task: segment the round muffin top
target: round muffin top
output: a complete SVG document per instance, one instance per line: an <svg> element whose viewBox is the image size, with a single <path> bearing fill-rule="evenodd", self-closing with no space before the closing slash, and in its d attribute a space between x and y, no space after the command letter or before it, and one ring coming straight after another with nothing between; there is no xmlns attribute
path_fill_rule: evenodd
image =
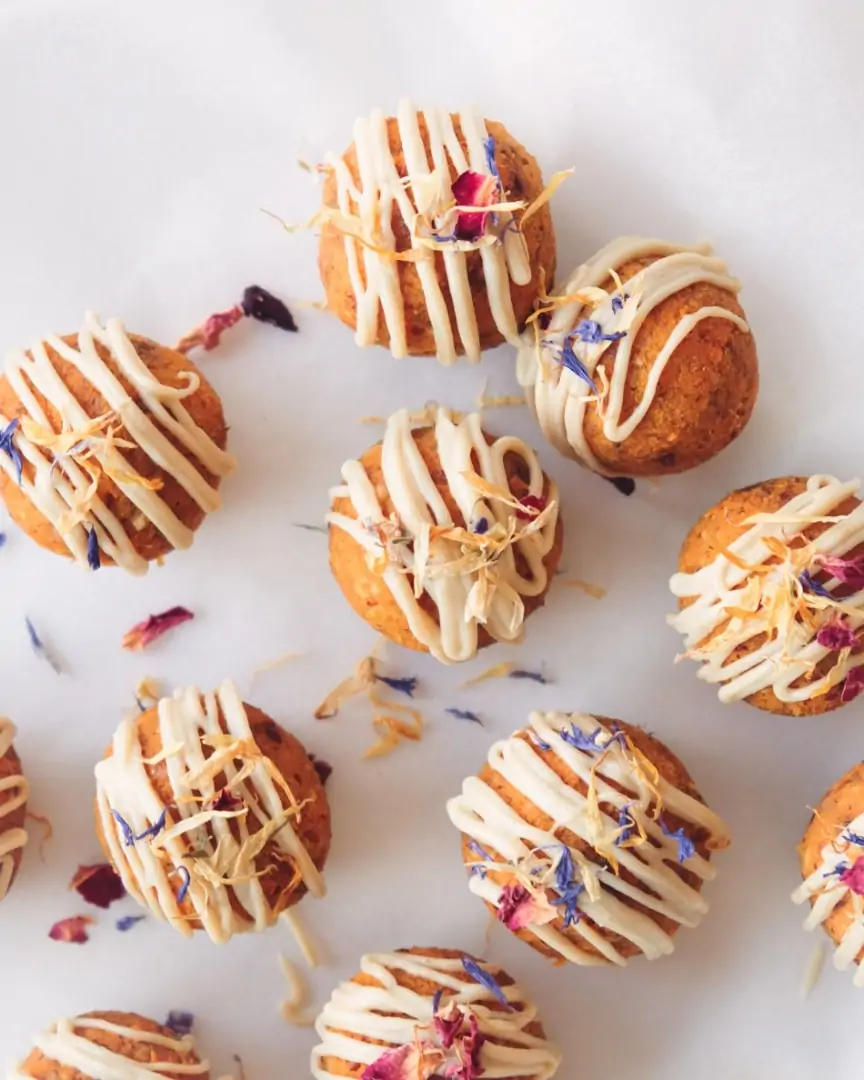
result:
<svg viewBox="0 0 864 1080"><path fill-rule="evenodd" d="M4 898L11 885L21 858L21 852L29 838L24 827L26 819L26 805L29 792L28 782L21 773L20 761L12 746L16 731L15 725L7 719L0 717L0 901Z"/></svg>
<svg viewBox="0 0 864 1080"><path fill-rule="evenodd" d="M857 496L861 481L842 482L827 476L777 478L733 493L701 517L686 539L670 586L682 609L667 621L684 636L686 656L702 661L698 677L718 686L718 697L725 703L743 700L769 711L798 715L823 713L856 697L864 685L857 631L864 622L864 507Z"/></svg>
<svg viewBox="0 0 864 1080"><path fill-rule="evenodd" d="M89 1013L82 1016L58 1021L44 1034L34 1039L34 1049L10 1076L10 1080L61 1080L162 1080L185 1080L189 1077L210 1080L210 1065L198 1056L192 1035L179 1036L170 1029L136 1014L107 1011Z"/></svg>
<svg viewBox="0 0 864 1080"><path fill-rule="evenodd" d="M547 1080L555 1074L562 1058L559 1050L547 1040L535 1007L525 999L511 977L498 967L451 949L415 948L387 954L368 955L362 958L360 973L337 988L317 1020L316 1029L322 1041L312 1054L312 1075L317 1080L340 1077L368 1080L421 1080L444 1075L467 1080L486 1075L506 1080Z"/></svg>
<svg viewBox="0 0 864 1080"><path fill-rule="evenodd" d="M145 573L150 561L191 544L195 530L207 514L219 508L219 480L234 471L236 461L224 450L227 432L220 399L189 360L181 354L141 337L128 335L117 318L103 322L89 311L77 336L50 336L27 351L11 352L0 385L0 491L14 520L42 546L94 568L115 564L134 574Z"/></svg>
<svg viewBox="0 0 864 1080"><path fill-rule="evenodd" d="M518 332L546 282L552 282L555 266L555 238L537 161L498 123L485 121L469 109L452 115L439 108L418 112L408 100L402 100L396 117L388 118L379 110L355 123L353 144L343 156L328 154L325 161L324 207L317 217L321 225L319 264L330 309L355 330L357 345L387 344L397 358L408 354L433 355L449 365L462 353L479 362L481 350L506 340L518 344Z"/></svg>
<svg viewBox="0 0 864 1080"><path fill-rule="evenodd" d="M428 651L445 664L467 660L488 640L515 641L521 638L526 611L543 601L560 554L561 540L557 486L544 475L535 453L516 437L494 439L484 434L479 413L457 417L445 408L434 408L413 419L405 409L390 417L383 442L358 460L342 466L343 485L331 491L330 536L331 565L350 602L376 629L402 644Z"/></svg>
<svg viewBox="0 0 864 1080"><path fill-rule="evenodd" d="M498 919L548 957L581 965L623 964L639 952L652 960L673 950L672 936L680 926L696 927L708 906L699 893L703 882L714 877L709 853L729 845L726 824L704 804L683 764L658 740L633 726L589 715L534 712L527 728L493 745L481 773L464 781L462 794L448 802L448 815L463 836L463 855L470 870L469 888L494 910Z"/></svg>
<svg viewBox="0 0 864 1080"><path fill-rule="evenodd" d="M804 881L791 897L796 904L811 903L811 909L803 925L808 931L822 925L837 946L832 962L839 971L855 965L856 969L853 981L856 986L864 986L864 764L859 764L837 781L823 797L806 830L799 848L800 863Z"/></svg>
<svg viewBox="0 0 864 1080"><path fill-rule="evenodd" d="M236 933L262 930L274 924L279 914L308 892L319 898L326 892L321 873L330 845L330 815L324 788L303 746L258 709L243 704L232 684L226 682L215 692L203 695L195 688L182 689L147 712L120 724L106 759L97 765L96 823L101 843L131 896L185 935L202 928L220 944Z"/></svg>
<svg viewBox="0 0 864 1080"><path fill-rule="evenodd" d="M656 475L689 469L713 456L739 434L750 415L759 385L755 347L736 295L742 287L708 245L680 247L655 239L627 236L611 242L577 270L538 312L532 327L523 334L516 372L547 439L562 453L604 475Z"/></svg>

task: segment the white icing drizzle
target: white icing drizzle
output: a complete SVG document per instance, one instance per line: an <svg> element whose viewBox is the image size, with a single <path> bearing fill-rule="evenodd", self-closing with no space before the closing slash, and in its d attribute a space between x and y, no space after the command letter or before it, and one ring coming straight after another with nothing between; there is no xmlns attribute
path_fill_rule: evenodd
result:
<svg viewBox="0 0 864 1080"><path fill-rule="evenodd" d="M578 896L578 908L598 927L626 938L650 960L673 952L673 939L648 914L623 904L619 896L637 901L642 907L689 927L696 927L709 907L700 892L685 882L677 871L677 842L664 834L649 812L653 797L608 729L595 717L575 714L533 712L528 730L589 786L593 771L598 802L610 804L619 811L628 806L630 817L640 822L650 841L634 847L609 847L622 868L636 877L638 885L630 884L610 869L593 864L599 886L593 899L589 888ZM554 823L547 829L529 823L480 777L467 778L460 795L446 804L450 820L462 832L486 850L491 848L514 866L543 847L562 846L557 832L565 828L596 848L597 835L586 797L563 781L539 754L535 745L516 734L491 746L488 765ZM564 934L560 917L552 923L530 926L531 933L563 958L578 965L627 964L615 945L582 918ZM661 778L657 786L665 810L686 822L707 829L716 847L728 843L728 830L720 818L697 800ZM569 745L560 734L573 725L588 736L599 730L598 744L610 746L602 757ZM504 887L479 874L470 877L470 890L497 908ZM703 881L714 879L715 869L697 852L686 861L686 869ZM599 811L604 832L613 835L618 822ZM596 948L600 955L585 950L573 936ZM608 781L622 785L630 794L619 793Z"/></svg>
<svg viewBox="0 0 864 1080"><path fill-rule="evenodd" d="M559 1049L545 1039L532 1035L526 1030L537 1018L536 1006L526 1001L517 985L501 987L507 999L515 1008L510 1012L496 1011L488 1006L495 1000L488 989L475 982L465 982L462 960L400 952L363 956L360 972L377 980L379 987L346 982L338 987L315 1023L321 1042L312 1053L312 1076L317 1080L342 1075L324 1067L324 1059L331 1058L368 1066L381 1057L385 1048L361 1040L374 1038L395 1048L414 1042L418 1027L431 1024L433 1017L433 998L399 986L395 972L434 983L443 991L453 991L444 1000L469 1008L476 1016L481 1034L487 1037L480 1054L483 1080L511 1080L518 1077L546 1080L555 1074L562 1058ZM478 965L498 979L501 970L482 962Z"/></svg>
<svg viewBox="0 0 864 1080"><path fill-rule="evenodd" d="M28 843L28 835L24 828L2 828L2 819L10 815L25 805L29 794L29 784L22 775L14 774L4 779L0 778L0 793L11 793L11 797L0 805L0 901L5 897L11 884L15 863L15 854ZM5 718L0 717L0 760L10 751L16 732L15 725Z"/></svg>
<svg viewBox="0 0 864 1080"><path fill-rule="evenodd" d="M514 453L529 468L529 494L542 497L545 477L535 453L517 437L502 437L487 445L479 414L472 413L455 422L446 408L438 408L433 417L441 468L450 491L467 523L479 517L507 526L515 511L497 500L484 501L462 474L475 471L472 454L480 464L476 471L487 481L509 491L506 457ZM447 663L467 661L477 653L479 616L471 610L472 589L478 582L478 571L435 575L435 565L458 556L458 543L443 539L432 540L428 565L431 572L424 575L422 585L437 607L438 621L422 608L403 569L390 563L382 576L404 615L413 634L438 660ZM414 541L433 525L452 525L453 519L412 436L412 424L407 410L400 410L389 419L383 442L381 466L384 481L401 524ZM523 597L539 596L548 586L548 575L543 561L554 545L557 520L558 488L551 480L546 501L557 505L543 528L510 544L495 564L497 583L484 627L496 641L516 641L521 637L524 620ZM371 554L381 552L377 537L367 526L384 518L379 498L362 464L355 460L342 465L343 486L330 490L331 499L350 498L358 515L356 519L334 512L327 515L328 523L344 530ZM530 576L519 573L514 555L516 550L524 557Z"/></svg>
<svg viewBox="0 0 864 1080"><path fill-rule="evenodd" d="M422 114L427 125L432 172L419 128L420 115L410 101L402 99L398 105L397 120L408 176L400 178L389 143L387 119L380 109L355 122L354 133L360 184L355 183L345 159L330 152L325 160L333 169L337 184L338 207L343 214L357 213L366 235L389 251L397 250L391 219L395 210L410 231L418 209L423 203L423 190L438 177L450 178L450 163L457 175L469 170L490 176L484 149L487 132L484 120L471 110L463 110L458 117L467 148L462 150L451 115L442 109L425 109ZM393 356L407 356L405 310L398 263L345 235L345 248L349 275L356 300L356 343L362 347L377 343L379 311L383 312ZM533 275L521 237L509 230L501 243L479 248L490 307L497 329L506 340L517 345L519 340L510 292L510 283L527 284ZM417 243L412 234L412 244L419 256L416 265L435 341L437 358L446 365L456 361L458 345L445 296L438 279L438 264L434 251ZM441 252L458 340L466 356L475 363L480 360L480 342L465 251L445 249Z"/></svg>
<svg viewBox="0 0 864 1080"><path fill-rule="evenodd" d="M129 440L137 444L163 472L175 479L204 512L211 513L221 506L218 491L166 436L170 435L212 475L224 478L237 468L233 457L219 448L193 420L182 402L199 388L200 376L187 371L187 386L173 389L158 382L138 354L119 319L109 319L103 324L95 313L87 311L75 348L53 334L31 346L30 355L19 349L8 354L5 375L33 422L51 431L51 425L34 392L35 388L61 416L64 430L81 430L92 420L62 380L48 355L47 346L69 362L106 402L126 431ZM50 452L31 443L19 428L14 437L17 448L34 473L32 480L24 478L20 487L38 511L55 527L75 560L86 567L89 530L96 530L101 552L133 575L146 573L149 564L138 553L118 516L96 495L85 520L63 531L63 518L90 488L92 477L73 457L65 456L55 462ZM112 481L175 549L186 549L192 544L193 532L180 520L158 492L122 477L134 474L119 448L94 449L93 460L121 475ZM139 405L97 353L96 342L106 348L140 401ZM7 454L0 454L0 464L12 483L18 484L16 467ZM4 427L10 420L0 415Z"/></svg>
<svg viewBox="0 0 864 1080"><path fill-rule="evenodd" d="M34 1048L61 1067L66 1075L66 1070L76 1070L85 1076L100 1080L151 1080L167 1076L205 1076L209 1074L209 1064L206 1060L188 1064L164 1062L140 1063L100 1046L78 1032L83 1029L91 1029L115 1035L121 1039L143 1044L152 1048L153 1053L167 1051L182 1055L195 1052L195 1043L192 1036L179 1037L138 1030L93 1017L82 1017L58 1020L48 1032L33 1040ZM7 1073L7 1080L28 1080L29 1075L19 1070L23 1065Z"/></svg>
<svg viewBox="0 0 864 1080"><path fill-rule="evenodd" d="M617 345L603 417L603 435L613 443L622 443L636 430L651 408L662 373L678 346L704 318L726 318L748 333L748 325L739 315L720 306L706 306L681 318L654 361L641 399L626 420L621 419L632 351L641 326L662 301L686 288L702 281L737 294L741 282L728 275L725 261L712 256L710 244L688 247L671 245L656 239L627 236L614 240L576 270L570 278L554 295L564 297L592 288L597 289L616 270L631 260L657 256L656 261L629 279L623 287L629 299L621 303L614 292L592 309L577 299L554 310L543 336L539 359L533 328L522 334L517 363L517 377L547 439L564 455L575 459L600 474L613 475L597 459L588 444L583 426L592 391L585 381L556 361L556 348L584 317L598 322L604 333L627 332ZM595 344L579 343L577 354L592 378L611 341L599 341Z"/></svg>
<svg viewBox="0 0 864 1080"><path fill-rule="evenodd" d="M811 931L823 924L841 903L852 901L853 911L849 925L833 954L833 966L842 972L855 964L856 970L852 983L857 987L864 987L864 960L859 961L859 955L864 949L864 897L852 892L847 884L840 881L839 874L843 868L858 861L850 853L850 849L858 852L858 858L864 857L861 847L846 840L845 836L864 832L864 812L846 826L838 839L845 842L836 845L830 843L824 846L817 867L792 894L792 902L801 905L812 901L812 907L804 922L804 928Z"/></svg>
<svg viewBox="0 0 864 1080"><path fill-rule="evenodd" d="M111 811L119 813L137 837L161 818L165 805L148 777L135 719L122 722L114 737L112 755L96 765L98 814L113 862L128 892L155 915L189 937L193 932L176 899L180 881L174 867L195 865L184 857L192 846L232 860L251 833L244 817L214 818L188 835L171 826L157 838L157 848L144 840L127 847ZM194 687L177 690L172 698L159 701L158 709L160 733L168 779L174 796L169 814L177 824L201 812L203 801L218 795L212 775L207 771L204 738L223 735L222 723L233 740L249 745L253 737L244 706L233 684L225 681L216 692L204 694ZM256 877L226 885L199 878L193 871L186 899L211 939L221 944L237 933L265 930L277 920ZM259 757L244 781L230 789L248 806L248 813L262 828L284 814L279 790ZM321 897L325 892L324 880L288 820L271 839L292 862L312 896ZM238 775L235 750L223 755L226 784ZM246 913L245 917L231 908L232 893ZM233 836L232 829L239 832L240 842Z"/></svg>
<svg viewBox="0 0 864 1080"><path fill-rule="evenodd" d="M716 641L697 654L704 662L697 672L699 678L719 686L718 697L725 703L740 701L769 686L780 702L804 702L843 680L859 659L851 656L844 660L840 657L830 675L794 688L793 683L808 673L832 651L817 642L817 630L797 620L788 632L766 641L743 656L729 661L732 651L771 629L769 617L760 613L747 620L735 617L730 621L726 607L740 606L751 573L733 564L725 555L720 554L709 564L692 573L674 573L669 584L675 597L692 599L692 603L666 618L669 625L684 635L686 648L693 649L728 623ZM771 555L763 540L772 536L786 542L800 534L814 517L831 516L838 506L859 493L860 479L844 483L828 475L811 476L804 492L787 502L780 510L746 530L728 546L731 553L750 566L758 564ZM809 545L813 555L842 556L864 542L864 504L831 525ZM858 615L848 610L864 602L864 590L844 599L844 621L855 630L864 623L864 607ZM840 584L833 579L825 583L829 590Z"/></svg>

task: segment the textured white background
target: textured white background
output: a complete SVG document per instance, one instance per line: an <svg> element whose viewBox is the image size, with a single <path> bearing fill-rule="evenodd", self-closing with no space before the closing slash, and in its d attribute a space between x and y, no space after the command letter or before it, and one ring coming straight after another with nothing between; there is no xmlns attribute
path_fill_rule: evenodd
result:
<svg viewBox="0 0 864 1080"><path fill-rule="evenodd" d="M52 1017L93 1008L132 1008L157 1017L178 1005L199 1013L201 1042L220 1067L242 1053L250 1080L304 1077L313 1033L284 1027L276 1014L282 986L275 955L294 946L284 928L219 949L203 938L188 943L151 919L122 936L112 924L132 903L111 909L82 949L46 939L52 921L83 909L65 885L78 863L99 856L91 825L92 770L143 674L209 686L228 675L246 688L252 667L290 649L304 658L257 680L251 698L332 762L333 843L327 900L301 909L330 956L312 982L318 1005L365 951L422 943L481 949L485 914L468 890L443 802L481 762L490 739L510 733L533 706L603 711L653 728L682 756L713 806L729 818L736 840L709 892L713 910L697 932L681 932L674 957L621 970L554 970L504 932L494 934L490 956L508 965L543 1006L548 1031L565 1046L564 1080L803 1080L860 1074L860 992L829 967L808 1003L797 992L812 946L788 897L798 878L795 848L811 803L862 754L862 703L822 720L785 720L718 703L690 665L671 665L679 643L663 622L677 546L696 515L731 488L778 473L832 471L847 478L861 469L862 118L864 13L850 5L657 2L498 4L436 0L436 4L151 0L147 3L5 1L0 8L0 335L8 347L49 331L72 332L87 305L168 343L255 280L296 301L319 297L313 236L286 236L261 207L301 221L316 207L316 185L295 164L348 144L354 116L402 96L454 108L472 102L508 125L550 172L575 163L578 172L553 203L563 272L614 235L632 231L684 242L711 238L739 276L762 360L762 399L740 443L701 471L627 498L546 450L543 461L563 488L567 570L609 588L602 603L561 588L532 620L520 663L547 664L558 685L498 683L460 693L460 680L514 653L491 649L465 671L389 651L390 671L421 676L428 737L375 764L359 760L371 737L362 705L325 724L311 719L315 704L374 641L331 582L323 536L294 529L291 522L320 520L341 464L379 436L357 418L435 399L468 408L487 376L494 392L514 391L512 349L488 354L481 370L357 351L348 330L316 311L298 308L298 336L248 324L201 364L223 395L241 471L225 487L225 510L202 529L194 548L139 581L110 570L87 576L13 533L0 559L1 708L17 721L35 809L51 816L57 834L43 866L33 845L0 917L0 1058L19 1056ZM199 616L148 656L121 653L121 633L145 614L182 602ZM25 612L69 664L59 679L28 651ZM487 426L540 441L524 409L490 412ZM445 716L447 705L477 708L488 722L483 730Z"/></svg>

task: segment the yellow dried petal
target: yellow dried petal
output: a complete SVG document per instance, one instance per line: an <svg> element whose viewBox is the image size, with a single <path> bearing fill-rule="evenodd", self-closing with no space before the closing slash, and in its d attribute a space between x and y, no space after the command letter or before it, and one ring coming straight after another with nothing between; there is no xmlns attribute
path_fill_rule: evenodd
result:
<svg viewBox="0 0 864 1080"><path fill-rule="evenodd" d="M577 578L562 579L557 582L559 586L574 588L579 589L591 597L598 600L604 598L607 593L607 589Z"/></svg>
<svg viewBox="0 0 864 1080"><path fill-rule="evenodd" d="M519 221L520 230L524 229L525 223L551 199L558 189L575 171L575 166L569 169L559 171L554 174L544 189L526 209Z"/></svg>

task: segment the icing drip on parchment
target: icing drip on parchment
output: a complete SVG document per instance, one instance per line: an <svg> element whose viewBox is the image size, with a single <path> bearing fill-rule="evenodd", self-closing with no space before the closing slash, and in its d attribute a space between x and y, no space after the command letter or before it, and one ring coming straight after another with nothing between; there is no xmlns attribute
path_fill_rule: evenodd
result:
<svg viewBox="0 0 864 1080"><path fill-rule="evenodd" d="M776 591L801 588L784 580L785 566L781 563L757 575L748 567L760 569L772 557L771 538L787 545L820 518L831 517L842 503L858 495L860 480L844 483L830 476L814 476L808 480L806 490L774 513L760 515L759 521L743 532L727 547L735 561L719 553L711 563L691 573L675 573L669 583L674 596L692 601L675 614L667 616L667 623L683 635L689 655L702 662L697 677L718 686L718 697L725 703L739 701L769 687L781 702L800 702L819 696L842 681L861 657L840 654L828 675L793 686L833 651L817 642L818 620L794 619L778 633L773 605ZM864 542L864 505L859 505L805 545L808 561L818 566L819 557L843 556ZM841 600L844 620L852 630L864 625L864 590ZM764 635L768 637L739 657L731 658L734 651ZM759 603L752 588L756 575L761 585ZM829 591L841 584L831 577L824 585ZM810 604L825 606L817 596ZM747 612L747 619L729 611Z"/></svg>
<svg viewBox="0 0 864 1080"><path fill-rule="evenodd" d="M791 895L795 904L813 903L804 923L805 930L813 930L823 924L841 904L851 905L850 922L833 954L834 968L843 971L854 965L856 969L852 983L857 987L864 987L864 960L858 960L864 945L864 875L854 873L862 869L858 864L864 857L864 814L860 814L845 827L835 842L824 845L817 867ZM849 879L850 870L853 876Z"/></svg>
<svg viewBox="0 0 864 1080"><path fill-rule="evenodd" d="M491 176L483 144L488 136L484 120L471 110L463 110L458 118L467 149L461 147L451 114L438 108L423 110L428 134L431 171L420 128L420 116L411 101L401 100L397 111L398 128L408 176L400 178L389 143L387 118L380 108L355 122L354 135L360 184L355 183L345 159L330 153L325 160L335 173L339 211L358 215L365 234L387 253L397 250L391 217L396 212L412 235L412 246L417 254L416 266L435 340L437 359L449 365L457 358L457 337L466 356L476 363L480 358L480 342L468 270L467 251L442 246L441 253L453 314L452 319L438 276L437 253L419 243L412 232L415 215L425 207L430 185L450 184L450 164L457 175L469 170ZM403 358L407 353L405 309L397 261L345 235L345 248L349 275L356 300L356 342L360 347L377 343L379 313L383 313L392 354ZM518 345L519 337L510 294L510 283L527 284L533 276L522 236L515 229L502 232L502 242L478 247L491 312L498 330L507 341Z"/></svg>
<svg viewBox="0 0 864 1080"><path fill-rule="evenodd" d="M303 810L294 804L284 809L281 796L289 789L272 764L257 750L243 703L231 683L226 682L217 691L202 695L196 687L181 689L158 703L159 728L166 772L173 796L165 826L149 838L130 844L115 816L119 814L136 838L158 824L167 807L149 779L135 720L125 720L114 735L112 755L96 765L98 814L113 862L128 892L158 917L189 937L193 931L178 902L185 874L189 874L184 903L191 906L209 936L218 943L226 942L233 934L266 929L277 921L260 883L240 851L252 834L247 820L272 833L269 842L276 846L314 897L326 893L323 879L291 824ZM219 812L206 809L226 789L241 804ZM218 791L214 780L222 773L225 784ZM246 914L242 915L232 907L232 896Z"/></svg>
<svg viewBox="0 0 864 1080"><path fill-rule="evenodd" d="M63 1019L54 1024L51 1030L33 1040L34 1048L61 1066L65 1076L67 1070L76 1070L85 1076L100 1080L157 1080L168 1075L199 1077L209 1074L209 1064L206 1060L188 1064L164 1062L140 1063L100 1046L77 1032L85 1028L105 1032L127 1041L144 1044L153 1055L166 1051L182 1055L196 1052L193 1036L180 1037L143 1031L119 1025L97 1018L80 1017L72 1019ZM7 1080L27 1080L28 1074L14 1069L7 1074Z"/></svg>
<svg viewBox="0 0 864 1080"><path fill-rule="evenodd" d="M15 828L3 829L3 818L8 816L26 804L29 792L28 782L22 775L14 774L0 780L0 793L11 795L6 801L0 804L0 901L4 898L10 887L15 865L15 853L27 844L28 836L24 828ZM0 717L0 760L9 752L16 732L15 726L7 719Z"/></svg>
<svg viewBox="0 0 864 1080"><path fill-rule="evenodd" d="M187 371L185 387L174 388L161 384L145 365L119 319L108 319L103 325L95 313L88 311L74 347L53 335L32 345L29 355L20 349L8 354L5 374L31 421L49 432L53 429L33 390L45 397L61 417L63 431L80 431L93 421L63 381L48 354L48 347L76 368L79 375L105 400L111 412L105 424L116 423L125 429L123 437L144 451L163 472L172 477L207 514L220 508L219 492L170 440L194 456L209 473L220 478L231 474L237 465L233 457L218 447L194 421L182 402L200 387L199 375ZM95 530L101 552L133 575L146 573L149 564L137 552L120 519L98 495L88 498L94 479L74 452L57 456L30 441L19 426L13 438L26 466L21 488L36 509L55 527L75 560L86 567L89 532ZM194 532L185 526L158 492L140 480L117 446L104 439L93 439L88 460L106 472L137 510L142 522L153 524L174 549L189 548ZM107 349L125 380L133 388L137 402L98 354L96 343ZM0 453L0 464L13 484L18 482L16 467L8 455ZM0 423L7 426L9 418L0 416Z"/></svg>
<svg viewBox="0 0 864 1080"><path fill-rule="evenodd" d="M729 275L724 261L711 255L711 246L679 247L654 239L626 236L611 242L577 270L552 297L567 297L586 291L596 307L577 298L554 309L539 344L532 328L523 333L517 363L517 377L547 439L562 453L605 475L613 475L598 461L588 445L584 429L587 408L597 398L584 380L559 362L561 347L583 319L593 320L604 335L624 334L619 339L603 407L603 435L613 443L622 443L634 432L651 408L662 373L678 346L704 318L722 318L733 322L746 333L749 326L739 315L721 306L707 306L682 316L653 362L641 399L625 420L622 416L632 351L641 326L659 304L681 290L698 283L707 283L737 294L741 283ZM595 379L598 366L613 340L575 340L573 349L590 377ZM627 280L622 292L604 293L600 286L616 270L629 261L654 256L657 260Z"/></svg>
<svg viewBox="0 0 864 1080"><path fill-rule="evenodd" d="M518 733L493 745L487 759L492 769L553 823L544 829L529 822L486 782L475 776L465 780L461 795L447 802L450 821L482 851L494 850L504 861L487 864L495 870L527 868L529 889L535 873L554 868L568 854L574 865L576 906L566 935L561 920L528 927L534 936L566 960L579 965L626 964L626 960L600 929L625 937L650 960L673 952L673 938L646 913L622 903L624 897L683 926L696 927L709 907L698 890L684 880L677 869L680 851L676 838L663 829L658 807L695 827L708 830L710 849L728 845L728 831L720 818L696 799L672 785L640 762L628 742L590 715L534 712L525 738ZM482 860L468 882L471 891L498 909L505 886L494 882ZM563 781L537 751L547 748L587 785L588 797ZM606 860L602 863L588 862L580 852L564 845L557 834L564 829L577 835ZM685 869L703 881L712 880L716 871L695 849L685 860ZM554 876L543 885L554 904L561 896L560 883ZM635 877L636 885L614 872L615 863ZM634 839L621 844L623 820ZM602 803L615 807L615 819L599 808ZM593 947L600 955L586 950L578 939ZM627 793L619 792L609 781L619 784Z"/></svg>
<svg viewBox="0 0 864 1080"><path fill-rule="evenodd" d="M437 526L453 526L453 519L412 435L412 421L405 409L389 419L383 442L381 464L383 480L395 509L396 522L387 521L373 485L360 461L349 461L342 467L343 485L330 491L331 499L350 498L358 518L332 512L326 517L329 524L348 532L373 558L382 555L379 526L394 525L399 531L396 551L402 562L384 558L382 575L415 637L444 663L465 661L475 655L478 645L478 626L482 623L494 640L513 641L520 639L524 620L523 597L541 596L549 582L543 560L553 548L558 517L558 492L556 484L549 482L543 521L533 532L531 519L517 521L514 508L495 498L484 499L464 474L475 474L509 493L506 457L516 455L528 468L527 494L539 499L544 496L544 475L535 453L517 437L502 437L488 445L477 413L454 420L448 409L438 408L433 417L442 474L467 525L484 518L493 538L496 524L507 530L515 528L513 542L504 546L490 566L477 568L475 561L464 562L459 541L431 534ZM424 590L435 603L439 617L434 618L418 602ZM518 569L515 552L523 556L528 575Z"/></svg>
<svg viewBox="0 0 864 1080"><path fill-rule="evenodd" d="M341 1075L324 1067L323 1060L329 1058L369 1066L380 1058L385 1048L362 1040L375 1039L394 1047L413 1044L421 1027L431 1025L434 1011L433 998L398 985L396 972L432 983L447 994L446 1002L464 1006L476 1016L480 1033L486 1037L481 1053L482 1076L498 1080L519 1077L547 1080L556 1072L562 1056L555 1045L525 1030L537 1019L537 1009L523 997L517 985L501 987L514 1011L504 1012L489 1007L495 1001L489 990L476 982L465 982L462 960L400 952L364 956L360 972L378 981L379 987L346 982L339 986L315 1023L321 1042L312 1053L312 1076L319 1080ZM480 967L496 978L499 969L481 962Z"/></svg>

